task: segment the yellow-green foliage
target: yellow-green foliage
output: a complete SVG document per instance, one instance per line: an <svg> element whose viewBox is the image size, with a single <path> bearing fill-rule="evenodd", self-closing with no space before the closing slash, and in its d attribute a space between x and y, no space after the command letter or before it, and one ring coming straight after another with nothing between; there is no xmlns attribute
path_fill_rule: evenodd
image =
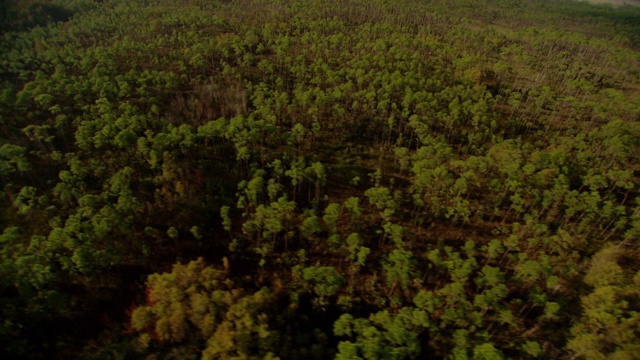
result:
<svg viewBox="0 0 640 360"><path fill-rule="evenodd" d="M640 345L638 341L640 334L640 313L630 304L637 304L640 299L640 271L632 278L633 272L625 276L625 269L618 263L624 257L624 249L614 245L608 245L593 257L590 267L584 279L585 283L593 287L593 291L582 298L583 316L571 329L574 338L568 342L568 348L589 360L610 359L628 360L640 358Z"/></svg>
<svg viewBox="0 0 640 360"><path fill-rule="evenodd" d="M138 342L141 347L146 348L153 342L169 346L187 345L201 355L203 359L226 359L230 358L245 359L270 355L269 349L273 346L274 333L270 331L268 323L269 317L264 312L273 300L267 288L248 295L239 289L234 289L225 271L206 266L201 258L185 265L177 264L170 273L149 275L147 305L138 307L132 314L131 326L141 334Z"/></svg>

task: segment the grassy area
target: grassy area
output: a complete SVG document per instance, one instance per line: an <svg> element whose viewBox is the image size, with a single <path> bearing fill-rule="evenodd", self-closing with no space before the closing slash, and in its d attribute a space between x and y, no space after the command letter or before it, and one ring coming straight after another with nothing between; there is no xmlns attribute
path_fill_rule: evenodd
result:
<svg viewBox="0 0 640 360"><path fill-rule="evenodd" d="M589 0L590 2L598 4L611 4L615 6L631 5L636 6L640 6L640 0Z"/></svg>

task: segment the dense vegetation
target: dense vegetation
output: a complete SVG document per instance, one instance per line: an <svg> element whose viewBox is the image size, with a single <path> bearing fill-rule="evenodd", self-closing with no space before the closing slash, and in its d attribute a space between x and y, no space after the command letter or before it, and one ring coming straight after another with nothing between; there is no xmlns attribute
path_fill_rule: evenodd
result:
<svg viewBox="0 0 640 360"><path fill-rule="evenodd" d="M290 358L384 359L421 358L481 359L530 358L638 359L640 352L640 9L629 7L614 8L564 0L304 0L103 0L4 1L0 15L0 224L0 357L5 358L167 359Z"/></svg>

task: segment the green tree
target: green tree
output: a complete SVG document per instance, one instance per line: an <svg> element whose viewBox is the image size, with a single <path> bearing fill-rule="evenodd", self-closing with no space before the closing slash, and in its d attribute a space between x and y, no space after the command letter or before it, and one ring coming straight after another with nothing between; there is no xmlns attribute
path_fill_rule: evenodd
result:
<svg viewBox="0 0 640 360"><path fill-rule="evenodd" d="M334 335L352 338L354 341L344 341L339 343L336 359L355 359L362 358L370 360L377 359L400 359L415 358L419 356L421 352L418 331L412 331L413 326L407 312L402 310L397 314L392 314L385 310L371 315L368 319L356 318L349 314L343 314L334 324Z"/></svg>
<svg viewBox="0 0 640 360"><path fill-rule="evenodd" d="M345 282L343 277L334 267L326 266L313 266L302 269L302 278L305 282L306 286L318 296L318 304L322 306L328 304L328 298L337 294L343 286Z"/></svg>
<svg viewBox="0 0 640 360"><path fill-rule="evenodd" d="M638 339L640 339L640 313L635 305L640 297L640 272L630 273L621 266L620 262L625 255L622 248L610 243L593 256L591 264L584 278L585 283L593 287L593 291L581 299L583 311L582 317L575 323L571 330L573 337L566 346L578 355L590 359L633 359L640 350Z"/></svg>
<svg viewBox="0 0 640 360"><path fill-rule="evenodd" d="M131 327L139 333L138 343L141 351L153 353L155 349L161 349L166 346L176 349L184 356L200 356L205 359L258 358L275 358L272 352L275 348L277 336L269 327L269 314L274 298L266 288L251 294L245 294L242 290L235 288L228 278L228 269L217 270L212 267L207 267L201 258L185 265L177 264L173 266L172 272L152 275L148 278L146 304L138 307L132 312Z"/></svg>

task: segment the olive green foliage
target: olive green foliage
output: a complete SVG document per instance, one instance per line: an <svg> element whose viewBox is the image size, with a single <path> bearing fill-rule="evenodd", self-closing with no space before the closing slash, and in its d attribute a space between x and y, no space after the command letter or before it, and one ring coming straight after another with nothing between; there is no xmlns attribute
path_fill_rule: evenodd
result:
<svg viewBox="0 0 640 360"><path fill-rule="evenodd" d="M233 288L226 272L205 266L203 260L199 259L186 265L175 264L171 273L150 275L147 285L148 289L147 305L136 308L131 317L131 323L134 330L144 331L138 340L141 347L147 348L154 342L167 345L174 351L180 349L182 356L197 356L206 359L253 358L275 358L270 351L274 348L273 338L277 336L269 327L267 310L274 297L265 288L252 294L243 294L243 290Z"/></svg>
<svg viewBox="0 0 640 360"><path fill-rule="evenodd" d="M637 257L627 258L622 249L614 245L608 245L593 256L592 261L583 281L593 287L592 291L580 299L584 311L580 320L572 327L571 331L574 338L568 343L568 347L580 355L592 359L633 359L640 351L640 346L637 341L640 331L640 315L634 307L640 300L640 272L633 273L618 264L623 261L638 261Z"/></svg>
<svg viewBox="0 0 640 360"><path fill-rule="evenodd" d="M342 315L334 324L334 335L356 338L354 342L344 341L339 343L336 359L352 359L357 358L370 359L398 359L415 358L420 355L420 345L417 332L412 331L412 324L403 313L395 316L386 311L370 315L370 319L355 319L349 314Z"/></svg>
<svg viewBox="0 0 640 360"><path fill-rule="evenodd" d="M185 0L79 0L3 1L0 6L0 349L0 358L203 358L382 359L421 358L466 359L537 358L634 359L640 351L640 248L640 8L614 7L567 0L430 0L247 0L225 1Z"/></svg>

